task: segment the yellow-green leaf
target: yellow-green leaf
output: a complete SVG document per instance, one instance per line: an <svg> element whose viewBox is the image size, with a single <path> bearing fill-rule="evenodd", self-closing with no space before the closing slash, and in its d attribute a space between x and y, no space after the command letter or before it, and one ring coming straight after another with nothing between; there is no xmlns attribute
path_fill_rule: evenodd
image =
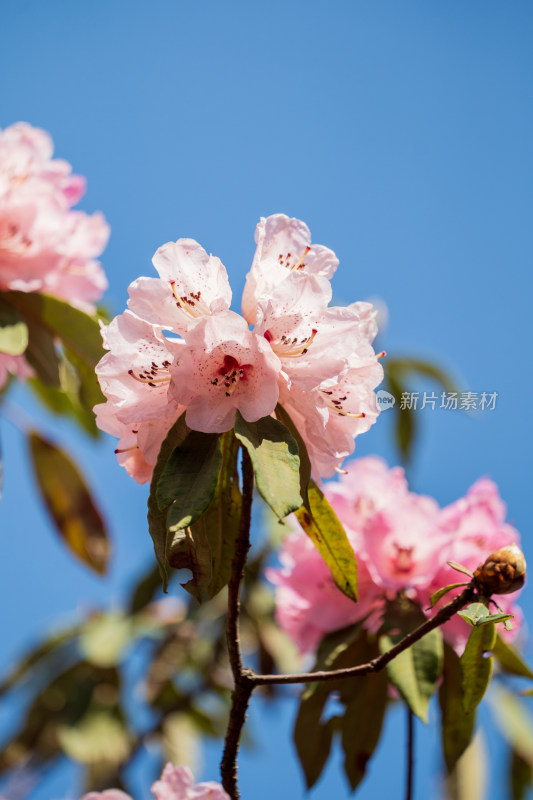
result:
<svg viewBox="0 0 533 800"><path fill-rule="evenodd" d="M474 711L486 692L493 671L493 656L488 655L493 648L496 640L496 631L494 623L474 627L471 632L461 659L463 698L463 709L467 713Z"/></svg>
<svg viewBox="0 0 533 800"><path fill-rule="evenodd" d="M357 602L357 562L355 554L344 530L333 509L317 485L311 479L308 489L308 507L303 506L296 511L297 519L305 532L313 542L328 567L337 586L345 595Z"/></svg>

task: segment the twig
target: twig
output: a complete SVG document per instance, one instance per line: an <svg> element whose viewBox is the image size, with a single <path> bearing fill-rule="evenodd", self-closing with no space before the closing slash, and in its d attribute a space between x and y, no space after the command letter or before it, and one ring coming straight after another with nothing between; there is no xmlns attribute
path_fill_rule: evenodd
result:
<svg viewBox="0 0 533 800"><path fill-rule="evenodd" d="M309 673L282 674L276 675L257 675L253 673L249 673L249 680L256 686L274 684L291 684L333 680L375 673L381 670L398 655L424 636L450 619L453 615L470 601L474 595L474 587L469 584L460 595L439 610L435 616L427 620L418 627L409 633L388 651L363 665L328 671L317 671Z"/></svg>
<svg viewBox="0 0 533 800"><path fill-rule="evenodd" d="M237 784L237 758L241 731L245 721L247 707L254 685L251 681L250 672L243 667L241 653L239 629L240 591L247 555L250 545L250 529L253 488L253 470L248 453L243 448L242 457L242 504L238 538L236 544L228 590L227 641L229 658L235 684L232 696L232 702L226 735L224 751L221 763L221 773L223 786L233 800L237 800L240 796Z"/></svg>

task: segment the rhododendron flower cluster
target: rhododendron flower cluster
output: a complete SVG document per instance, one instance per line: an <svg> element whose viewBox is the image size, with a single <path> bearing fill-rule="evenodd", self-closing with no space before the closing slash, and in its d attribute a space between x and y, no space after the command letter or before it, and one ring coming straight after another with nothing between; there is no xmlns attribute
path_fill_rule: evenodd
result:
<svg viewBox="0 0 533 800"><path fill-rule="evenodd" d="M66 161L52 158L53 142L45 131L20 122L0 131L0 290L13 290L44 293L60 298L85 311L91 311L107 287L105 274L97 259L105 248L109 235L109 228L101 213L90 214L72 209L85 192L85 179L81 176L72 174L70 165ZM0 371L8 370L25 378L28 368L23 356L0 356Z"/></svg>
<svg viewBox="0 0 533 800"><path fill-rule="evenodd" d="M229 797L220 784L212 781L195 784L191 770L187 766L175 767L170 763L165 766L160 779L155 782L151 788L155 800L229 800ZM119 790L111 789L103 792L92 792L84 796L81 800L133 800L130 796Z"/></svg>
<svg viewBox="0 0 533 800"><path fill-rule="evenodd" d="M182 239L161 246L152 261L160 277L142 277L130 284L128 309L104 331L104 344L109 351L96 368L107 402L95 408L99 427L120 438L117 453L119 461L138 482L149 480L164 436L178 416L185 411L187 426L200 432L225 432L233 427L237 410L249 423L274 413L278 401L286 408L307 445L315 477L330 477L354 448L354 437L372 426L378 413L374 390L382 379L382 369L371 343L377 332L374 311L369 303L358 302L346 307L329 306L332 295L330 280L339 262L333 252L324 246L311 244L310 232L304 222L279 214L260 220L256 230L257 247L244 291L241 316L230 309L232 295L225 266L192 239Z"/></svg>
<svg viewBox="0 0 533 800"><path fill-rule="evenodd" d="M383 621L387 602L402 592L429 614L430 596L441 587L462 581L463 576L448 565L447 561L458 562L473 572L491 552L519 541L518 531L505 522L505 507L493 482L486 478L479 479L462 498L441 510L433 498L410 492L402 468L389 468L381 459L371 456L351 462L346 475L325 487L325 493L343 525L358 559L359 581L359 603L355 604L336 587L329 571L312 542L296 524L285 540L280 553L281 569L270 569L267 575L276 586L277 620L304 653L314 651L324 634L362 620L367 628L376 631ZM471 628L457 615L442 627L444 636L459 652L463 649ZM504 611L517 614L514 604L518 592L496 598ZM439 603L448 602L458 590L446 595Z"/></svg>

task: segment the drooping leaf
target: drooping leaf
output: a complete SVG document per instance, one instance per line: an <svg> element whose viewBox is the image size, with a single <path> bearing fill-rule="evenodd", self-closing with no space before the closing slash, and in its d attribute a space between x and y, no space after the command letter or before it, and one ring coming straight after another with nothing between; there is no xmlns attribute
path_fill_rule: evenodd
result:
<svg viewBox="0 0 533 800"><path fill-rule="evenodd" d="M351 695L346 706L346 710L341 722L342 744L345 756L344 769L352 791L356 788L365 776L367 765L371 758L379 741L388 700L388 683L386 670L352 680ZM374 656L370 655L362 660L368 660Z"/></svg>
<svg viewBox="0 0 533 800"><path fill-rule="evenodd" d="M159 510L156 497L156 489L160 478L171 454L177 446L183 442L190 431L185 422L185 412L179 418L169 431L162 444L154 470L150 486L150 492L148 500L148 525L161 575L164 591L167 591L169 573L166 554L167 550L168 531L167 526L167 509Z"/></svg>
<svg viewBox="0 0 533 800"><path fill-rule="evenodd" d="M106 528L85 481L77 466L65 452L33 431L29 436L29 445L36 477L41 494L55 525L67 547L88 566L101 574L105 573L110 549Z"/></svg>
<svg viewBox="0 0 533 800"><path fill-rule="evenodd" d="M488 696L488 702L498 728L509 744L533 767L533 720L527 710L526 703L510 691L506 689L499 683L491 687L491 691Z"/></svg>
<svg viewBox="0 0 533 800"><path fill-rule="evenodd" d="M311 477L311 464L305 443L300 433L285 408L278 403L275 413L279 421L282 422L289 431L297 443L300 460L300 492L304 505L308 507L308 488Z"/></svg>
<svg viewBox="0 0 533 800"><path fill-rule="evenodd" d="M444 650L443 678L439 692L439 702L441 710L441 736L444 759L448 772L452 772L458 760L467 747L472 737L475 721L475 710L469 713L464 711L463 700L462 673L460 659L452 648L446 644Z"/></svg>
<svg viewBox="0 0 533 800"><path fill-rule="evenodd" d="M387 671L391 682L400 693L413 713L427 723L427 712L430 699L436 689L437 682L442 672L443 654L443 643L441 631L437 629L427 634L387 664ZM379 644L381 653L388 651L404 634L396 636L384 635L380 637Z"/></svg>
<svg viewBox="0 0 533 800"><path fill-rule="evenodd" d="M522 756L516 749L512 748L510 752L509 774L512 800L526 800L528 791L533 785L533 764Z"/></svg>
<svg viewBox="0 0 533 800"><path fill-rule="evenodd" d="M253 423L246 422L237 411L235 426L235 435L249 453L254 472L257 489L262 498L277 516L281 520L301 506L302 500L300 493L300 461L297 443L284 425L273 417L265 417Z"/></svg>
<svg viewBox="0 0 533 800"><path fill-rule="evenodd" d="M307 786L311 788L319 778L329 755L333 734L339 725L339 717L335 716L325 721L322 717L329 697L333 691L350 691L355 681L344 681L340 679L336 681L308 683L302 695L293 735L299 760L303 770ZM366 648L367 637L361 626L352 626L328 635L322 641L313 671L324 669L335 669L362 663L362 654Z"/></svg>
<svg viewBox="0 0 533 800"><path fill-rule="evenodd" d="M207 542L210 550L211 566L211 578L207 587L207 597L211 600L229 581L236 540L239 530L241 503L237 465L237 459L239 444L231 430L221 436L220 443L222 461L213 500L205 512L191 527L192 537L202 536Z"/></svg>
<svg viewBox="0 0 533 800"><path fill-rule="evenodd" d="M28 328L20 313L3 301L3 297L0 293L0 352L8 355L17 356L23 354L27 347L29 338Z"/></svg>
<svg viewBox="0 0 533 800"><path fill-rule="evenodd" d="M169 537L167 545L167 559L170 565L176 569L189 569L192 573L191 579L181 585L201 603L207 593L210 584L212 580L212 570L211 551L205 529L201 526L197 526L194 531L189 527L180 529L174 532L169 532Z"/></svg>
<svg viewBox="0 0 533 800"><path fill-rule="evenodd" d="M509 674L525 677L533 680L533 672L529 666L525 663L520 654L513 645L506 641L499 635L497 635L495 644L493 648L493 652L502 670Z"/></svg>
<svg viewBox="0 0 533 800"><path fill-rule="evenodd" d="M453 583L441 588L431 596L430 601L431 609L435 606L442 597L450 591L456 588L462 587L468 585L465 583Z"/></svg>
<svg viewBox="0 0 533 800"><path fill-rule="evenodd" d="M357 601L357 561L352 547L342 526L330 504L316 484L311 479L308 489L308 508L303 506L297 510L296 515L299 522L305 532L313 542L329 569L336 584L341 591L352 600Z"/></svg>
<svg viewBox="0 0 533 800"><path fill-rule="evenodd" d="M198 519L212 501L215 491L222 460L219 435L203 433L198 431L190 431L185 439L174 449L167 462L158 481L156 492L158 507L160 512L169 507L167 518L167 527L172 533L180 531L189 526Z"/></svg>
<svg viewBox="0 0 533 800"><path fill-rule="evenodd" d="M463 698L463 708L466 714L472 713L484 696L491 678L493 667L493 659L491 655L486 655L493 649L496 639L496 630L493 622L486 625L475 627L471 632L461 659Z"/></svg>
<svg viewBox="0 0 533 800"><path fill-rule="evenodd" d="M333 734L338 723L338 717L332 717L326 721L322 721L321 718L328 695L324 690L313 694L309 697L303 696L297 717L293 736L299 760L303 770L307 788L311 788L319 778L330 753Z"/></svg>

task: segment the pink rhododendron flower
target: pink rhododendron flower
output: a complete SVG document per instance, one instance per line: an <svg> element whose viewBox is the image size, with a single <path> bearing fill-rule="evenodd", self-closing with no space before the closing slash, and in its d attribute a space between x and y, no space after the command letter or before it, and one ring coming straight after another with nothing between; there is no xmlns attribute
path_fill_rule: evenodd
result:
<svg viewBox="0 0 533 800"><path fill-rule="evenodd" d="M332 292L329 280L339 263L330 249L310 244L310 234L306 224L279 214L260 221L256 233L258 245L244 293L244 317L230 311L231 293L224 265L191 238L163 244L152 259L160 278L140 277L129 286L129 308L120 323L113 323L105 335L109 352L96 368L108 404L97 409L99 426L122 437L117 450L121 463L141 481L149 473L159 433L167 429L185 408L188 427L205 432L225 432L233 427L237 409L249 423L274 413L278 399L287 409L309 449L314 477L331 476L354 447L354 437L371 427L379 414L374 391L384 375L371 343L377 331L373 309L368 303L359 302L346 307L329 307ZM141 445L142 423L161 418L165 423L147 435L150 448ZM113 422L113 414L120 424L134 426L128 430ZM139 446L143 458L128 448ZM146 368L152 363L155 373ZM148 351L156 354L146 359Z"/></svg>
<svg viewBox="0 0 533 800"><path fill-rule="evenodd" d="M306 535L296 525L285 541L280 553L281 569L269 570L268 577L276 586L277 620L303 652L313 651L326 633L364 619L365 627L376 631L383 619L386 602L402 591L428 614L429 599L434 592L448 584L461 582L461 575L446 564L447 560L455 560L473 571L490 553L519 539L517 531L504 522L505 510L495 485L487 479L479 480L462 499L442 510L433 499L409 492L402 468L388 469L383 461L375 457L368 457L349 463L347 474L325 487L325 493L342 523L358 558L359 580L359 604L354 604L338 590L320 556ZM457 615L441 629L448 641L461 653L471 628ZM504 612L515 613L516 593L496 597ZM439 602L446 603L454 596L450 593Z"/></svg>
<svg viewBox="0 0 533 800"><path fill-rule="evenodd" d="M102 390L108 399L107 403L95 405L96 422L101 429L119 438L116 454L119 462L137 482L142 483L150 480L163 440L171 427L185 409L170 397L168 392L171 379L170 368L181 346L178 342L165 339L157 328L138 318L129 310L117 317L108 326L104 326L104 346L111 351L100 360L96 370Z"/></svg>
<svg viewBox="0 0 533 800"><path fill-rule="evenodd" d="M255 421L273 412L278 401L278 389L277 380L280 367L280 362L263 337L256 336L249 328L245 320L235 313L228 311L214 316L201 318L189 331L172 373L173 377L171 394L179 404L187 407L186 421L190 428L206 432L223 432L233 427L237 408L247 421Z"/></svg>
<svg viewBox="0 0 533 800"><path fill-rule="evenodd" d="M18 123L0 131L0 290L7 291L39 292L55 296L89 313L94 312L94 303L99 300L107 286L106 277L97 259L105 248L109 235L109 228L103 216L97 213L91 215L70 209L85 192L85 180L80 176L72 175L70 165L64 160L52 159L53 143L46 132L25 123ZM0 354L0 375L5 383L6 371L26 378L29 370L22 356L14 363L6 354Z"/></svg>
<svg viewBox="0 0 533 800"><path fill-rule="evenodd" d="M154 783L151 788L155 800L229 800L229 797L219 783L211 781L194 784L194 779L191 771L187 766L176 767L168 763L163 770L161 778ZM132 800L130 796L118 790L110 789L101 793L93 792L85 795L81 800Z"/></svg>
<svg viewBox="0 0 533 800"><path fill-rule="evenodd" d="M267 296L292 272L305 269L307 273L331 279L339 263L333 251L321 245L311 245L311 234L306 224L301 221L282 214L277 214L261 219L256 228L255 238L257 245L251 269L248 274L242 300L242 311L249 324L254 324L256 321L258 300Z"/></svg>
<svg viewBox="0 0 533 800"><path fill-rule="evenodd" d="M153 263L161 278L139 278L130 285L128 306L135 313L152 324L166 328L177 334L184 335L192 322L198 317L228 310L231 302L232 295L226 270L218 258L208 254L197 242L191 239L179 239L176 243L171 242L160 247L153 258Z"/></svg>

